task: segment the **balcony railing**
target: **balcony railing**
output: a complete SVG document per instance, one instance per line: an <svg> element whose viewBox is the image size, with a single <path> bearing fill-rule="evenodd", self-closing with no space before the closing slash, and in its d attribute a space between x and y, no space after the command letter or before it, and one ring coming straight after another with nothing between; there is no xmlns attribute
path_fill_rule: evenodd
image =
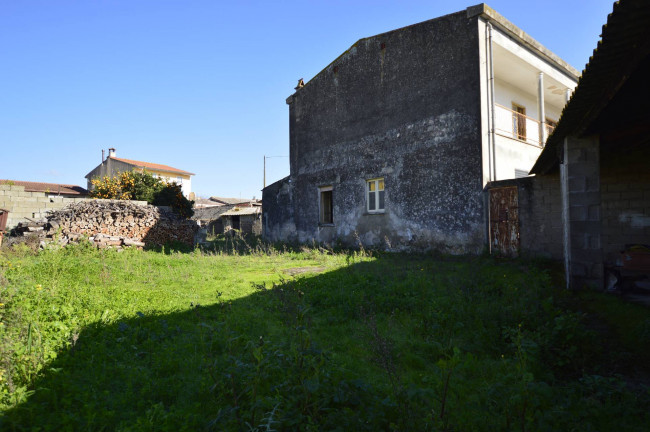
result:
<svg viewBox="0 0 650 432"><path fill-rule="evenodd" d="M542 143L540 143L540 122L536 119L498 104L495 104L495 133L506 137L514 139L533 145L542 147ZM547 138L553 130L555 125L544 123Z"/></svg>

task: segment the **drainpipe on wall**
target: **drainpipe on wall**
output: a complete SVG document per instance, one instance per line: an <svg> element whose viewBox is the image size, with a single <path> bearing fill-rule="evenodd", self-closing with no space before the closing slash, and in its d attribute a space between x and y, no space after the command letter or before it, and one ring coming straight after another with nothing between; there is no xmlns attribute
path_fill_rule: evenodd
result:
<svg viewBox="0 0 650 432"><path fill-rule="evenodd" d="M564 266L565 280L567 289L571 288L570 264L571 260L570 254L571 249L570 240L570 225L569 210L568 165L567 157L568 147L568 141L566 137L562 143L562 160L560 166L561 195L562 201L562 214L563 240Z"/></svg>
<svg viewBox="0 0 650 432"><path fill-rule="evenodd" d="M571 275L570 271L571 267L570 223L568 176L568 139L565 137L562 143L562 157L560 165L561 196L562 200L562 214L563 240L564 267L566 289L571 289ZM571 96L571 90L567 88L566 97L566 102L568 102Z"/></svg>
<svg viewBox="0 0 650 432"><path fill-rule="evenodd" d="M486 23L485 32L486 73L487 117L487 125L488 133L487 137L488 165L488 183L492 181L492 160L491 137L491 113L490 80L490 71L489 50L490 38L489 23Z"/></svg>
<svg viewBox="0 0 650 432"><path fill-rule="evenodd" d="M545 116L544 86L544 76L543 72L539 72L538 79L538 102L539 124L539 133L540 147L544 146L546 139Z"/></svg>
<svg viewBox="0 0 650 432"><path fill-rule="evenodd" d="M488 79L490 96L489 101L490 118L489 133L489 144L491 152L491 156L490 165L491 165L490 180L497 180L496 171L496 156L495 154L496 150L495 137L495 112L494 107L495 103L494 98L494 75L493 54L492 25L488 21L486 26L488 34L488 47L489 75Z"/></svg>

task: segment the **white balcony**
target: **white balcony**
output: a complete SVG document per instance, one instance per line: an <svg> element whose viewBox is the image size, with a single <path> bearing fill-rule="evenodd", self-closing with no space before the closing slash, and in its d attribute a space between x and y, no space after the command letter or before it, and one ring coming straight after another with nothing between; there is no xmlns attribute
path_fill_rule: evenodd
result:
<svg viewBox="0 0 650 432"><path fill-rule="evenodd" d="M523 109L517 111L495 103L495 134L539 147L543 147L542 136L540 128L540 121L524 114ZM553 130L555 125L548 123L544 123L545 132L544 137L548 137Z"/></svg>

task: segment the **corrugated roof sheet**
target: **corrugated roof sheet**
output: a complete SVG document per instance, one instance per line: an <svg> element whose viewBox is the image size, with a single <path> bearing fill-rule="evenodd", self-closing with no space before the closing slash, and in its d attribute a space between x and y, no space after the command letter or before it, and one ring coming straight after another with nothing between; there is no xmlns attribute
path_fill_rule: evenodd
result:
<svg viewBox="0 0 650 432"><path fill-rule="evenodd" d="M90 192L84 188L76 185L59 184L36 182L9 180L0 180L0 184L7 184L24 187L26 192L41 192L54 194L75 195L86 195Z"/></svg>
<svg viewBox="0 0 650 432"><path fill-rule="evenodd" d="M251 200L249 199L235 198L229 198L212 196L209 200L226 204L238 204L251 202Z"/></svg>
<svg viewBox="0 0 650 432"><path fill-rule="evenodd" d="M564 110L556 128L549 138L543 151L530 172L537 174L547 172L559 164L560 145L566 136L583 134L597 118L600 113L623 85L637 66L650 52L650 0L621 0L614 4L613 12L608 16L607 23L603 26L601 38L578 82L575 92ZM639 97L648 97L648 95L639 95Z"/></svg>
<svg viewBox="0 0 650 432"><path fill-rule="evenodd" d="M259 207L236 207L229 210L222 214L222 216L252 215L257 214L261 212L261 208Z"/></svg>
<svg viewBox="0 0 650 432"><path fill-rule="evenodd" d="M209 199L199 198L194 199L195 205L194 203L195 208L208 207L212 207L221 205L222 204L216 202Z"/></svg>
<svg viewBox="0 0 650 432"><path fill-rule="evenodd" d="M174 173L189 175L194 175L194 173L189 172L165 165L133 160L114 157L110 157L113 159L139 167L152 169Z"/></svg>
<svg viewBox="0 0 650 432"><path fill-rule="evenodd" d="M226 212L234 206L223 205L225 206L218 206L203 208L196 208L193 215L191 219L196 220L200 220L204 221L215 220L222 216Z"/></svg>

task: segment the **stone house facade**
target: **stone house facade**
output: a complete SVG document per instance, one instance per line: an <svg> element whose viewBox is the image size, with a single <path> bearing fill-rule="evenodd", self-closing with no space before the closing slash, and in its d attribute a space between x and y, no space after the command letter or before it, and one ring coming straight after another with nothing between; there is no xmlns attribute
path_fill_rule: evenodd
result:
<svg viewBox="0 0 650 432"><path fill-rule="evenodd" d="M307 83L299 85L288 99L290 127L290 176L263 189L263 234L268 240L312 241L381 247L389 249L434 249L451 253L479 253L488 244L487 211L483 189L487 182L527 175L564 106L567 95L576 85L578 72L489 7L483 4L449 15L360 40Z"/></svg>

